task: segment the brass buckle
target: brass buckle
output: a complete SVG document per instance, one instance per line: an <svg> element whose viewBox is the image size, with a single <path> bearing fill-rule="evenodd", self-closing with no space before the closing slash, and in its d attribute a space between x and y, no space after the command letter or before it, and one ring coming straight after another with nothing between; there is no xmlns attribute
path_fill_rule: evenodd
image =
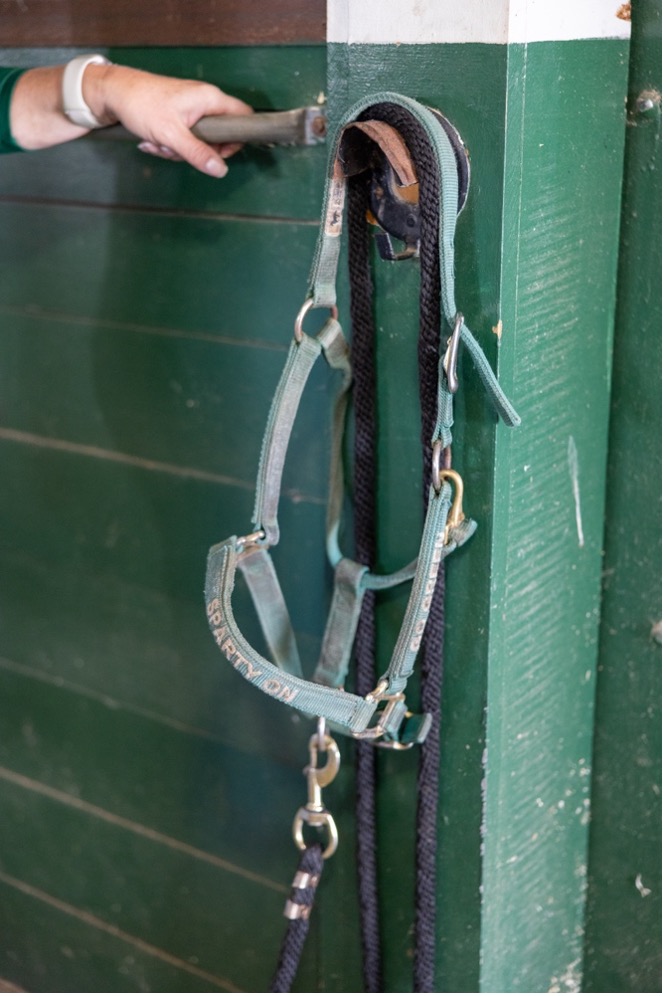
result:
<svg viewBox="0 0 666 996"><path fill-rule="evenodd" d="M237 537L236 542L236 552L241 553L245 551L247 547L260 545L261 542L266 539L265 530L261 529L243 536Z"/></svg>
<svg viewBox="0 0 666 996"><path fill-rule="evenodd" d="M402 750L409 749L413 744L403 744L395 740L381 740L386 734L393 713L405 700L404 693L385 694L389 683L383 678L376 689L364 697L366 701L376 703L387 703L386 707L379 715L377 724L373 727L352 734L355 739L366 741L374 741L374 745L391 749ZM403 718L410 717L410 713L404 712Z"/></svg>

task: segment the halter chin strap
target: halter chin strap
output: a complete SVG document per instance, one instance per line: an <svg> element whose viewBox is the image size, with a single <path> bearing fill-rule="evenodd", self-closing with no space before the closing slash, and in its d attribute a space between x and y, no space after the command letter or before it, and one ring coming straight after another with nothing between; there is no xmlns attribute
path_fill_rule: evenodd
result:
<svg viewBox="0 0 666 996"><path fill-rule="evenodd" d="M299 314L287 360L272 403L260 456L252 529L246 536L232 537L210 549L206 585L207 614L213 634L224 655L245 678L267 694L308 714L324 717L331 726L356 737L401 746L422 742L430 726L430 716L411 716L405 704L404 689L414 669L441 560L467 541L477 526L462 513L462 483L456 473L439 465L451 442L456 356L460 342L471 352L474 364L499 415L510 425L519 425L519 418L502 391L484 355L455 307L453 281L453 240L458 202L458 171L449 138L434 114L411 99L383 92L355 105L341 124L332 148L322 222L306 302ZM452 331L439 365L438 412L433 437L433 477L419 552L413 563L390 575L378 575L343 554L338 541L343 499L343 434L352 376L347 343L337 319L335 284L348 176L364 165L356 163L353 142L341 147L348 128L355 128L378 145L390 161L402 185L416 182L410 156L397 130L380 122L355 120L375 104L392 102L409 111L423 127L438 161L441 181L440 256L443 319ZM327 553L334 571L333 596L319 658L312 679L305 679L289 615L268 550L279 542L278 507L286 452L304 389L315 362L322 356L341 383L333 413L331 470L327 518ZM383 590L411 581L411 592L392 656L374 691L363 697L344 690L362 599L366 590ZM240 568L253 600L272 659L261 656L241 634L231 609L236 570ZM309 308L325 308L331 312L316 337L303 332L303 319Z"/></svg>

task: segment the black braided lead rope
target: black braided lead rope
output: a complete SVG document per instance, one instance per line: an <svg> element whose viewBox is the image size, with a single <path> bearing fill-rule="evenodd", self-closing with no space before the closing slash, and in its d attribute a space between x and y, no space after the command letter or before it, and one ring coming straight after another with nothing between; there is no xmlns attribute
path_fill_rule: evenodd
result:
<svg viewBox="0 0 666 996"><path fill-rule="evenodd" d="M285 907L285 914L288 918L288 924L284 937L275 974L268 992L286 993L291 991L310 926L310 915L314 902L316 890L323 870L324 858L321 844L316 843L307 846L301 853L296 874L292 884L292 891Z"/></svg>
<svg viewBox="0 0 666 996"><path fill-rule="evenodd" d="M421 711L431 713L433 720L431 730L420 750L417 781L415 942L414 951L414 992L435 992L437 851L437 825L439 794L439 772L441 756L441 703L443 676L444 610L444 567L440 565L428 622L423 636L421 659ZM393 108L392 117L398 111L402 122L398 126L414 160L419 180L419 204L421 215L421 260L419 370L424 471L424 508L427 502L432 478L432 435L437 412L438 365L441 354L441 296L439 254L439 218L440 182L438 166L423 128L406 112Z"/></svg>
<svg viewBox="0 0 666 996"><path fill-rule="evenodd" d="M349 247L348 262L351 290L353 397L355 433L354 439L354 526L356 559L361 563L374 566L376 558L375 513L376 478L375 453L376 418L376 382L372 306L372 284L369 265L368 228L366 220L368 193L367 179L361 175L350 178L348 186L349 207L348 214ZM357 885L359 896L364 983L365 992L383 992L376 851L376 751L372 743L358 742L356 749ZM356 675L356 693L364 697L375 688L375 592L367 591L364 597L355 640Z"/></svg>
<svg viewBox="0 0 666 996"><path fill-rule="evenodd" d="M444 570L440 568L430 614L422 642L421 710L432 713L433 723L427 739L420 751L417 812L414 992L433 992L436 943L436 875L443 639L444 627ZM421 246L420 326L418 352L424 470L424 504L429 493L432 470L432 435L437 412L438 364L441 351L439 249L439 170L426 133L405 109L387 103L375 105L363 113L362 118L381 120L397 128L405 141L415 164L420 186ZM352 225L350 201L350 272L353 299L363 296L363 303L351 303L357 354L373 372L372 385L374 389L374 330L372 318L372 290L367 261L367 228L362 238ZM380 965L377 885L374 855L376 849L374 823L371 831L367 826L368 804L358 806L359 854L374 856L370 869L359 866L361 902L374 910L370 933L378 945L372 949L372 960ZM366 522L368 505L372 505L371 525L374 521L374 465L371 473L356 476L355 515ZM374 760L372 778L367 773L368 761L358 785L358 792L370 792L374 786ZM369 420L364 428L362 449L364 461L368 438L375 440L374 413L371 429ZM376 973L372 981L366 971L366 991L381 992ZM359 405L365 421L365 397L361 401L362 390L358 389L358 398L355 402L355 415L358 425ZM369 602L363 606L360 626L371 627L364 620L364 615L374 615L374 606ZM365 245L365 278L357 273L363 253L355 247ZM374 686L374 645L373 641L372 675L367 691ZM356 660L365 677L367 661ZM375 556L374 534L368 552ZM371 494L366 491L366 481L373 481ZM374 901L367 896L372 887L374 891ZM355 377L361 371L355 366ZM367 648L362 652L370 658Z"/></svg>

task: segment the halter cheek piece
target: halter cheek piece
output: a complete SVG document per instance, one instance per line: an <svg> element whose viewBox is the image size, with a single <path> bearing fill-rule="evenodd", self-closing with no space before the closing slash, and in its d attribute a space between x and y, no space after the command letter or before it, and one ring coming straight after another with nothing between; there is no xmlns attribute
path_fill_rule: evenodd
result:
<svg viewBox="0 0 666 996"><path fill-rule="evenodd" d="M458 349L461 344L471 353L474 365L500 417L509 425L519 425L519 418L502 391L484 355L455 306L453 242L457 212L461 202L457 150L439 116L407 97L384 93L355 104L340 126L332 149L322 221L306 300L297 318L287 360L272 403L260 456L252 529L245 535L231 537L210 549L206 585L207 614L213 635L224 655L243 676L262 691L357 738L403 747L424 741L430 726L430 716L408 714L403 693L415 664L429 612L440 561L468 540L477 526L462 511L462 480L449 466ZM432 480L418 556L412 563L389 575L378 575L340 551L339 530L343 501L343 434L352 376L348 346L337 316L335 286L348 177L368 167L368 158L378 148L388 161L399 185L408 189L417 182L412 160L396 128L371 118L373 105L392 104L413 116L421 126L439 166L441 193L439 243L443 322L450 331L439 365L437 416L432 437ZM331 468L327 518L327 553L334 572L333 596L318 661L311 679L304 677L292 625L269 552L279 541L278 507L285 456L304 388L315 362L322 356L341 383L333 411ZM385 590L411 581L411 591L393 653L373 692L363 697L344 690L364 592ZM264 658L248 643L236 624L231 602L237 568L242 572L254 603L272 659ZM312 308L329 310L320 330L314 337L303 330L304 317Z"/></svg>

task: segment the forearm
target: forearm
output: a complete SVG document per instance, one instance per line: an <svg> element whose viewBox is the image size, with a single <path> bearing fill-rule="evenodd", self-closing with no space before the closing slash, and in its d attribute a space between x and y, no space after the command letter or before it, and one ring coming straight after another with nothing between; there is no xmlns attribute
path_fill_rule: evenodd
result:
<svg viewBox="0 0 666 996"><path fill-rule="evenodd" d="M15 85L10 106L10 127L14 139L23 149L30 150L42 149L81 137L89 130L72 123L64 114L62 96L62 83L64 65L30 69L21 76ZM88 66L84 78L84 88L95 71L102 70L106 66Z"/></svg>

